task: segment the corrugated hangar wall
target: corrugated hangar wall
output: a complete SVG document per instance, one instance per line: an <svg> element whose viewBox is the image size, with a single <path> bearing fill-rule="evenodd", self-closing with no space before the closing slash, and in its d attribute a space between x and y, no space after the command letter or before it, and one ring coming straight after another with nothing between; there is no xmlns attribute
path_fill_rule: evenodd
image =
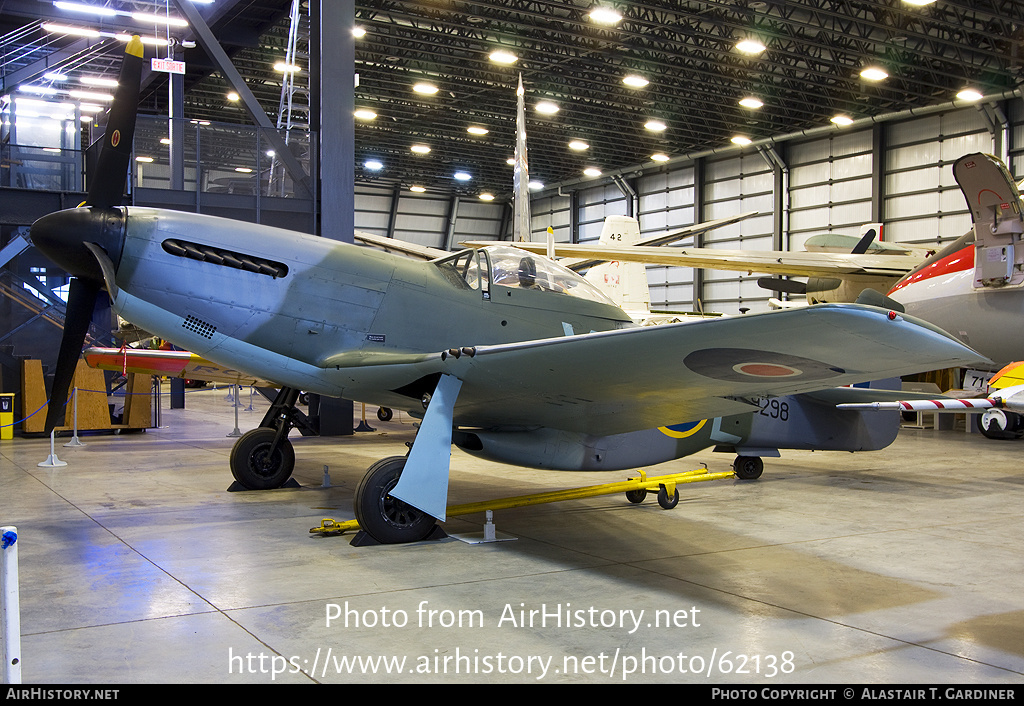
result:
<svg viewBox="0 0 1024 706"><path fill-rule="evenodd" d="M1024 101L1015 98L1002 106L1005 121L993 122L986 111L973 107L832 133L815 139L780 141L773 146L784 170L753 147L645 174L628 182L633 195L609 182L546 193L532 200L532 240L544 240L549 225L559 242L585 242L598 239L605 215L634 215L645 237L694 224L756 210L759 215L705 234L704 247L752 250L802 250L808 237L827 232L858 236L862 224L882 220L887 241L919 245L944 243L959 237L971 227L971 218L952 174L952 163L965 153L988 152L1004 158L1016 179L1024 173ZM455 249L460 240L509 238L509 206L356 185L356 228L442 249ZM679 310L702 310L733 314L766 310L771 292L757 287L758 274L712 271L696 276L690 268L648 267L652 307Z"/></svg>

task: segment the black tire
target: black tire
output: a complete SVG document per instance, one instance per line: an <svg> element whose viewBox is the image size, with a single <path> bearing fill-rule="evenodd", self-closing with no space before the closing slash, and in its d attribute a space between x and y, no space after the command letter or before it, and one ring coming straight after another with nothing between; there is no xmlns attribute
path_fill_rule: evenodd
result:
<svg viewBox="0 0 1024 706"><path fill-rule="evenodd" d="M994 410L1000 412L1002 416L985 413L976 416L976 426L982 435L989 439L998 440L1010 440L1020 438L1024 432L1024 419L1018 414L1001 410ZM988 420L988 426L985 425Z"/></svg>
<svg viewBox="0 0 1024 706"><path fill-rule="evenodd" d="M271 456L270 450L276 435L276 429L261 427L247 432L235 443L230 456L230 465L233 476L238 483L251 490L263 490L281 487L293 473L295 462L294 450L288 438L283 438Z"/></svg>
<svg viewBox="0 0 1024 706"><path fill-rule="evenodd" d="M643 488L626 491L625 495L628 501L635 504L642 503L645 499L648 491Z"/></svg>
<svg viewBox="0 0 1024 706"><path fill-rule="evenodd" d="M354 502L354 512L360 528L378 541L385 544L415 542L426 538L435 526L436 518L388 494L397 485L407 459L403 455L383 459L370 466L356 490Z"/></svg>
<svg viewBox="0 0 1024 706"><path fill-rule="evenodd" d="M377 416L380 421L386 422L390 421L393 417L393 412L390 408L384 407L380 407L377 411Z"/></svg>
<svg viewBox="0 0 1024 706"><path fill-rule="evenodd" d="M673 509L678 504L679 498L678 488L673 488L673 495L670 497L665 486L661 485L659 489L657 497L659 505L664 509L667 510Z"/></svg>
<svg viewBox="0 0 1024 706"><path fill-rule="evenodd" d="M733 469L736 476L741 479L746 480L754 480L759 478L763 472L763 462L760 457L737 456L733 464Z"/></svg>

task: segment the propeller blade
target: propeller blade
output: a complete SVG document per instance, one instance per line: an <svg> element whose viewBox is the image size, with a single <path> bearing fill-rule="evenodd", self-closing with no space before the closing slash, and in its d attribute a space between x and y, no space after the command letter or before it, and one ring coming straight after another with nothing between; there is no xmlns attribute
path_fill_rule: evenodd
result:
<svg viewBox="0 0 1024 706"><path fill-rule="evenodd" d="M65 406L91 319L95 301L101 290L101 283L96 281L74 278L70 283L63 337L61 341L50 397L45 426L45 431L48 435L55 427L63 424L65 417Z"/></svg>
<svg viewBox="0 0 1024 706"><path fill-rule="evenodd" d="M133 142L140 90L141 74L143 63L143 47L140 37L134 36L127 44L111 109L109 113L104 140L86 200L86 205L107 208L120 205L125 189Z"/></svg>

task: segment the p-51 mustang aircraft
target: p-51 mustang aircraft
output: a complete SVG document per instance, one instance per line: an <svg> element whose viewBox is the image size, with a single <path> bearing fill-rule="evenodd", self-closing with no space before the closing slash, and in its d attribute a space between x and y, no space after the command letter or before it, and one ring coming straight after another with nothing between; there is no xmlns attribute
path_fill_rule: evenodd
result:
<svg viewBox="0 0 1024 706"><path fill-rule="evenodd" d="M740 475L759 476L757 450L784 448L876 448L890 442L862 412L835 410L835 403L877 399L877 391L838 387L917 371L976 363L976 353L933 326L889 310L848 303L641 328L578 275L546 259L507 246L467 249L429 262L276 228L189 213L120 205L130 151L142 51L134 41L128 48L98 170L84 206L44 216L31 227L34 245L73 276L67 311L69 316L50 399L64 401L84 337L82 325L104 286L116 313L141 328L209 360L282 386L267 425L241 436L231 454L231 472L246 488L278 488L292 473L295 455L287 436L298 389L419 413L423 420L408 457L388 457L371 466L355 493L355 515L362 529L381 542L415 541L424 538L445 515L451 444L489 459L541 468L572 470L617 470L666 461L715 444L751 454L756 467L738 466ZM46 418L49 432L63 412L53 403Z"/></svg>

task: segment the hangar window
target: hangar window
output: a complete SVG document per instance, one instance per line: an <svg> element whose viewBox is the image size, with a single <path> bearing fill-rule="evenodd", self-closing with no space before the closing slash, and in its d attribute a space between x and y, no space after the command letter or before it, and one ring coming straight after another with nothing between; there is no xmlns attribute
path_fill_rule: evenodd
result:
<svg viewBox="0 0 1024 706"><path fill-rule="evenodd" d="M215 247L177 239L170 239L163 241L162 246L165 251L173 255L210 263L223 266L278 278L285 277L288 273L288 268L285 264L246 254Z"/></svg>

